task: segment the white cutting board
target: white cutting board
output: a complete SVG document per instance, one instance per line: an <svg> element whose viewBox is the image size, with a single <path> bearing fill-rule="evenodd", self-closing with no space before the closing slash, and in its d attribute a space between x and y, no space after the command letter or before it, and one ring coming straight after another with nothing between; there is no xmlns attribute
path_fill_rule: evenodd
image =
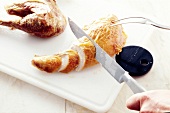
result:
<svg viewBox="0 0 170 113"><path fill-rule="evenodd" d="M63 51L69 48L72 43L76 40L75 36L72 33L68 25L64 33L57 37L53 37L48 39L44 39L38 38L28 35L28 34L18 30L10 30L9 28L0 26L0 50L1 54L0 61L0 70L8 74L38 87L62 97L87 108L97 112L105 112L110 108L122 87L123 86L118 83L99 65L86 69L80 72L72 72L68 74L58 73L49 74L38 70L31 65L31 60L35 54L40 55L47 55L54 54L58 52ZM135 16L139 14L131 10L122 4L121 2L112 4L107 1L103 0L57 0L58 4L61 9L65 15L71 18L80 26L87 24L100 17L105 16L112 13L117 15L120 18L129 16L134 14ZM128 25L124 27L126 32L129 37L127 43L128 44L134 44L142 41L143 39L148 37L151 32L150 27L142 25ZM4 0L0 0L1 5L5 4L11 1ZM0 5L0 9L2 12L3 7ZM3 15L3 13L0 14Z"/></svg>

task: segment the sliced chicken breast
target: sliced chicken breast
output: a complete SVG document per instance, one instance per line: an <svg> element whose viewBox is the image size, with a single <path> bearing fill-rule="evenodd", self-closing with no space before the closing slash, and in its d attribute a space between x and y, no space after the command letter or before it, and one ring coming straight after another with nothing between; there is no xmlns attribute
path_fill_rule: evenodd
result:
<svg viewBox="0 0 170 113"><path fill-rule="evenodd" d="M97 63L97 61L95 59L95 48L92 43L91 43L87 37L81 37L83 38L79 39L79 43L75 44L72 44L74 45L70 48L78 52L78 54L80 58L80 62L77 68L76 67L76 71L79 71L85 68L93 65Z"/></svg>
<svg viewBox="0 0 170 113"><path fill-rule="evenodd" d="M113 56L117 54L122 51L122 49L125 44L127 37L121 25L113 26L112 26L115 22L117 19L118 18L114 15L110 15L106 17L95 20L95 21L88 25L87 25L83 28L86 33L102 48L111 56ZM83 69L94 65L98 63L95 58L96 51L94 46L91 42L87 37L83 37L78 40L78 43L73 44L71 47L72 51L67 52L69 51L64 52L64 54L60 54L61 59L61 68L59 65L59 72L63 72L67 73L75 69L77 70L75 71L79 71ZM40 61L36 60L38 61L36 62L42 62ZM46 65L47 65L48 68L48 62ZM45 61L44 64L42 65L45 65ZM79 57L79 61L78 59Z"/></svg>
<svg viewBox="0 0 170 113"><path fill-rule="evenodd" d="M32 65L33 65L39 69L43 71L45 71L51 73L57 71L60 67L62 63L61 58L59 54L55 54L57 55L42 56L39 56L35 55L32 61Z"/></svg>
<svg viewBox="0 0 170 113"><path fill-rule="evenodd" d="M61 56L62 60L62 64L59 70L58 71L60 72L67 73L71 71L76 69L76 68L79 64L80 63L79 60L79 56L77 52L73 50L69 50L67 51L63 54Z"/></svg>

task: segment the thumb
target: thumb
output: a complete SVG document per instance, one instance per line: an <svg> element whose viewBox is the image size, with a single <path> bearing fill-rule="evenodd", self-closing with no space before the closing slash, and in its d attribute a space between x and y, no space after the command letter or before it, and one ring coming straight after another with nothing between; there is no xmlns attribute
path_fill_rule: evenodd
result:
<svg viewBox="0 0 170 113"><path fill-rule="evenodd" d="M126 102L127 109L128 108L132 110L140 111L140 102L141 94L139 93L137 94L136 94L130 97Z"/></svg>

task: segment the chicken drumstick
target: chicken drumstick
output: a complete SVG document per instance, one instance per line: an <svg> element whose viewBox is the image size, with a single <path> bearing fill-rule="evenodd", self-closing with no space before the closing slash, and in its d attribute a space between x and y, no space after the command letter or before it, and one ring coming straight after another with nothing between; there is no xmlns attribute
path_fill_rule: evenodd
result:
<svg viewBox="0 0 170 113"><path fill-rule="evenodd" d="M43 0L45 1L39 0L27 0L27 1L19 3L14 3L11 5L5 7L6 12L10 15L15 15L19 18L16 20L1 20L0 18L0 25L6 26L18 29L26 32L32 35L33 35L44 38L54 36L52 35L57 35L61 34L64 30L66 26L66 19L63 14L62 14L55 1L56 0Z"/></svg>

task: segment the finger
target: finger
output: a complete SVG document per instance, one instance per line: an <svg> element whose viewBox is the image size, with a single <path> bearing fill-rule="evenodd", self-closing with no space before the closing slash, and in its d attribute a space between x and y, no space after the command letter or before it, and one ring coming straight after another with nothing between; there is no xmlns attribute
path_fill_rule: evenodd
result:
<svg viewBox="0 0 170 113"><path fill-rule="evenodd" d="M140 111L140 102L141 94L136 94L132 96L127 100L126 104L127 108L131 109L132 110Z"/></svg>

